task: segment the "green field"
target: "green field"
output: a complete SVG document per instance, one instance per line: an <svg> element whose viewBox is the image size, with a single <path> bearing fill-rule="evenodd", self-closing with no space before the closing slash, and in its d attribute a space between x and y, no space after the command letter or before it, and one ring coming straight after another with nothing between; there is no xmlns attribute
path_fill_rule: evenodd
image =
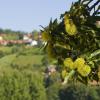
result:
<svg viewBox="0 0 100 100"><path fill-rule="evenodd" d="M29 66L30 67L31 66L32 67L42 65L42 61L43 57L44 57L39 48L33 47L35 48L31 47L33 48L18 47L5 47L1 46L0 49L0 50L4 55L4 56L0 58L0 67L5 67L13 65L13 66L17 66L18 68L18 66L22 67ZM11 52L14 50L12 49L17 49L16 52Z"/></svg>

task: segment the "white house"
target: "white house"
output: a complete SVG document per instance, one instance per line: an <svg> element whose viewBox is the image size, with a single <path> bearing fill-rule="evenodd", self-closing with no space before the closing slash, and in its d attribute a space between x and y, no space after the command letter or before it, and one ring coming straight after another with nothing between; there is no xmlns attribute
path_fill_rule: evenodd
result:
<svg viewBox="0 0 100 100"><path fill-rule="evenodd" d="M31 46L35 46L39 44L38 43L36 40L32 40L30 44Z"/></svg>
<svg viewBox="0 0 100 100"><path fill-rule="evenodd" d="M24 35L23 38L23 40L29 40L30 38L26 35Z"/></svg>

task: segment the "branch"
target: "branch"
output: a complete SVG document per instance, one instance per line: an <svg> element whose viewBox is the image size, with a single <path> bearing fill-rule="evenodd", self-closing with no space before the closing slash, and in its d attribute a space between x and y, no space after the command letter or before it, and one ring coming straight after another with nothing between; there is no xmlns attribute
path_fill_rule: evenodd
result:
<svg viewBox="0 0 100 100"><path fill-rule="evenodd" d="M69 79L70 78L75 74L75 70L72 70L65 78L63 83L61 84L63 85L67 84Z"/></svg>
<svg viewBox="0 0 100 100"><path fill-rule="evenodd" d="M100 49L96 50L95 52L91 53L91 55L89 57L90 60L91 58L96 56L100 54Z"/></svg>

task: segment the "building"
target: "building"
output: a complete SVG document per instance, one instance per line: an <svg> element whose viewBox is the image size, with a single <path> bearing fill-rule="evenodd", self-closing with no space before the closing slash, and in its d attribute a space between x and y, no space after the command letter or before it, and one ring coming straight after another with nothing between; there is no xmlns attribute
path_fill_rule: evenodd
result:
<svg viewBox="0 0 100 100"><path fill-rule="evenodd" d="M35 46L39 44L38 43L36 40L32 40L30 44L31 46Z"/></svg>

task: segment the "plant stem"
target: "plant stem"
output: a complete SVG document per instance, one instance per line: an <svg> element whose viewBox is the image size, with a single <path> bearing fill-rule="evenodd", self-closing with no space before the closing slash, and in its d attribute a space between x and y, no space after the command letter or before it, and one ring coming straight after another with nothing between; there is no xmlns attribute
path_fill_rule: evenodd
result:
<svg viewBox="0 0 100 100"><path fill-rule="evenodd" d="M91 56L90 54L89 59L91 59L93 57L98 56L96 55L100 54L100 49L96 50L95 52L91 53Z"/></svg>
<svg viewBox="0 0 100 100"><path fill-rule="evenodd" d="M70 78L75 74L75 70L71 70L71 71L65 78L63 83L62 84L64 85L68 83L69 78Z"/></svg>

